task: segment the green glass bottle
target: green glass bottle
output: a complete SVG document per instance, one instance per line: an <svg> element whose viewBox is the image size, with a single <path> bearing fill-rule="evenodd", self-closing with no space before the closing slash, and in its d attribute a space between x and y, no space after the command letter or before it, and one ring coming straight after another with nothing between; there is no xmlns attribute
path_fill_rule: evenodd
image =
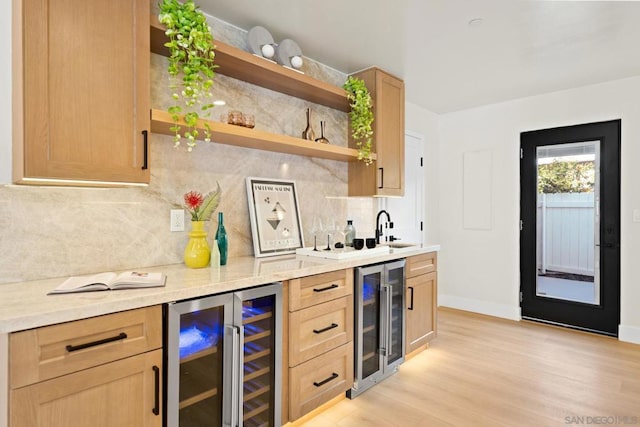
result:
<svg viewBox="0 0 640 427"><path fill-rule="evenodd" d="M227 234L224 226L223 219L223 213L219 211L218 216L218 227L216 232L215 239L217 243L220 255L220 265L226 265L227 261L228 249L228 243Z"/></svg>

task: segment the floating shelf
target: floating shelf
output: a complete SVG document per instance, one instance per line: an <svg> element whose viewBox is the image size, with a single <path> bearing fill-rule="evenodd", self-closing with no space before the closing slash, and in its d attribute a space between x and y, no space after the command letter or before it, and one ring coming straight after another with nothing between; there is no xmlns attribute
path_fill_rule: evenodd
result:
<svg viewBox="0 0 640 427"><path fill-rule="evenodd" d="M290 154L342 161L357 161L358 151L354 149L315 142L289 136L270 133L256 129L251 129L240 126L211 121L205 121L209 124L212 133L211 138L213 142L236 146ZM151 109L151 131L155 133L174 135L170 128L174 125L171 115L167 112L161 110ZM199 130L204 130L204 120L200 120L197 126Z"/></svg>
<svg viewBox="0 0 640 427"><path fill-rule="evenodd" d="M216 72L234 78L272 90L322 105L345 112L350 112L350 107L344 89L313 78L258 56L216 40L215 56ZM165 34L165 29L159 22L157 16L151 15L150 35L151 39L151 52L168 57L168 50L164 45L168 40Z"/></svg>

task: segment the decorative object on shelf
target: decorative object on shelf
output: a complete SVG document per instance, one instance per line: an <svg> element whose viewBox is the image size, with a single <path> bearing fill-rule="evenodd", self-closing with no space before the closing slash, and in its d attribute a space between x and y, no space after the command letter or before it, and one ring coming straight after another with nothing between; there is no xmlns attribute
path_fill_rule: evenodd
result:
<svg viewBox="0 0 640 427"><path fill-rule="evenodd" d="M304 139L314 141L315 139L315 133L312 127L311 122L311 109L307 107L306 113L307 123L306 127L302 133L302 139Z"/></svg>
<svg viewBox="0 0 640 427"><path fill-rule="evenodd" d="M325 123L327 123L324 121L320 121L321 136L320 137L315 139L316 142L324 143L325 144L329 144L329 140L324 136Z"/></svg>
<svg viewBox="0 0 640 427"><path fill-rule="evenodd" d="M298 207L296 188L293 181L248 177L246 180L249 211L251 223L254 251L255 257L261 257L295 253L296 248L302 248L304 242Z"/></svg>
<svg viewBox="0 0 640 427"><path fill-rule="evenodd" d="M255 26L248 31L247 36L247 43L251 52L256 55L269 59L273 58L275 54L275 47L276 45L272 36L268 30L261 26Z"/></svg>
<svg viewBox="0 0 640 427"><path fill-rule="evenodd" d="M190 268L202 268L209 265L211 253L207 241L207 234L204 230L204 225L207 221L191 221L192 229L189 233L189 240L184 251L184 261L186 266Z"/></svg>
<svg viewBox="0 0 640 427"><path fill-rule="evenodd" d="M290 67L298 71L299 71L303 64L302 51L295 41L291 39L284 39L277 45L275 55L277 62L286 67Z"/></svg>
<svg viewBox="0 0 640 427"><path fill-rule="evenodd" d="M207 234L204 228L204 224L208 221L220 202L221 194L219 183L216 190L211 192L204 196L200 192L190 191L184 195L184 199L186 207L192 218L192 229L189 233L190 238L184 252L184 261L187 266L191 268L201 268L209 265L211 255L211 251L206 240Z"/></svg>
<svg viewBox="0 0 640 427"><path fill-rule="evenodd" d="M228 247L228 240L226 231L224 226L223 217L223 212L218 212L218 227L216 232L215 239L219 253L219 265L226 265L227 261Z"/></svg>
<svg viewBox="0 0 640 427"><path fill-rule="evenodd" d="M372 102L370 94L363 80L349 75L343 87L347 91L347 95L351 108L349 114L352 136L355 141L358 148L358 159L363 161L368 165L372 164L371 149L373 132L372 125L374 119L372 109Z"/></svg>
<svg viewBox="0 0 640 427"><path fill-rule="evenodd" d="M255 128L255 116L252 114L245 114L238 110L229 111L227 114L221 114L221 122L234 125L243 126L249 128Z"/></svg>
<svg viewBox="0 0 640 427"><path fill-rule="evenodd" d="M179 147L182 137L186 139L188 152L195 147L199 134L196 124L201 117L208 117L213 106L211 88L213 84L215 48L211 30L204 15L194 3L190 0L181 3L176 0L161 0L160 5L159 21L166 26L166 34L169 40L165 45L169 50L168 72L170 76L170 86L175 104L167 109L173 119L174 145ZM204 141L210 141L211 131L209 124L205 122ZM185 123L186 130L182 130L181 119Z"/></svg>

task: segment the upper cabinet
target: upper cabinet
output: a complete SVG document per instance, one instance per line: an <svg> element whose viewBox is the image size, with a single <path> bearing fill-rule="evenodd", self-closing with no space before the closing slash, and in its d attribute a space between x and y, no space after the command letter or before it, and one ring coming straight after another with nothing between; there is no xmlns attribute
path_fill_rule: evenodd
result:
<svg viewBox="0 0 640 427"><path fill-rule="evenodd" d="M14 181L20 183L58 183L85 181L90 185L95 182L149 183L146 135L150 128L150 99L149 76L150 57L149 26L149 0L120 0L102 1L68 0L51 4L46 0L24 0L13 4L22 10L16 10L13 28L14 45L23 49L14 49Z"/></svg>
<svg viewBox="0 0 640 427"><path fill-rule="evenodd" d="M362 79L369 90L372 97L374 118L372 152L376 153L377 157L375 162L368 166L361 162L353 162L349 164L349 196L404 196L404 82L397 78L377 68L373 67L353 75ZM355 147L355 143L350 139L349 143L351 147Z"/></svg>

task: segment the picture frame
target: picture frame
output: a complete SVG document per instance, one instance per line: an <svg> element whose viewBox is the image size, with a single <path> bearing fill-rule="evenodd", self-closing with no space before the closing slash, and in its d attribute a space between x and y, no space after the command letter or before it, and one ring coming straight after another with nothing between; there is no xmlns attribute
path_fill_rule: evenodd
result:
<svg viewBox="0 0 640 427"><path fill-rule="evenodd" d="M295 249L304 247L304 241L298 205L298 199L294 181L253 177L246 177L247 195L251 224L254 252L255 257L264 257L295 253Z"/></svg>

